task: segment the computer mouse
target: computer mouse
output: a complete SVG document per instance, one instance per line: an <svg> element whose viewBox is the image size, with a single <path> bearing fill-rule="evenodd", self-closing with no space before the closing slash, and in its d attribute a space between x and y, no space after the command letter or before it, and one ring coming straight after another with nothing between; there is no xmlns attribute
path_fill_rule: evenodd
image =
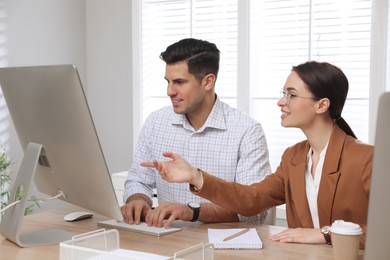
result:
<svg viewBox="0 0 390 260"><path fill-rule="evenodd" d="M92 217L93 215L92 213L88 212L73 212L64 216L64 220L69 222L74 221L76 221Z"/></svg>

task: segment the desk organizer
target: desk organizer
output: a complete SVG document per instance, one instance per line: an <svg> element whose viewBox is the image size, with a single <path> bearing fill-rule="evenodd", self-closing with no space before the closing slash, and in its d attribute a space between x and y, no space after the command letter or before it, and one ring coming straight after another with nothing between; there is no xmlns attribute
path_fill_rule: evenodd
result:
<svg viewBox="0 0 390 260"><path fill-rule="evenodd" d="M78 260L89 259L94 260L105 259L131 259L135 260L154 259L165 259L169 260L173 259L200 260L198 259L209 260L214 260L214 248L212 244L204 244L202 243L179 251L174 254L174 256L165 256L130 250L120 249L120 242L118 230L114 229L107 230L102 229L75 236L70 240L66 241L60 243L60 260Z"/></svg>

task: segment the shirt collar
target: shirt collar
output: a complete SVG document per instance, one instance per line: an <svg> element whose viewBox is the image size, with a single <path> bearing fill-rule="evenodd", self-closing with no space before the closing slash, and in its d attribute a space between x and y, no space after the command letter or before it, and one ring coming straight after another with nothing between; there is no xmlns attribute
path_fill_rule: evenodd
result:
<svg viewBox="0 0 390 260"><path fill-rule="evenodd" d="M216 100L212 109L205 123L204 124L197 132L201 132L208 128L211 128L225 130L227 129L225 118L224 109L224 103L220 101L218 97L216 95ZM182 125L183 127L184 128L189 130L194 131L194 129L190 124L185 114L175 114L175 115L172 120L172 124L175 125Z"/></svg>
<svg viewBox="0 0 390 260"><path fill-rule="evenodd" d="M321 160L323 160L325 156L329 142L328 140L328 142L321 152L320 155ZM312 148L310 145L310 148L307 154L307 161L310 157L311 159L312 152Z"/></svg>

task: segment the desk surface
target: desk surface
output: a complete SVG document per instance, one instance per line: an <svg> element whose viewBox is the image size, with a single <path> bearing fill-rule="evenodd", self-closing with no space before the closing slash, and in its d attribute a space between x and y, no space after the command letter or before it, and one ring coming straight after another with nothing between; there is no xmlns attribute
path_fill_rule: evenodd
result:
<svg viewBox="0 0 390 260"><path fill-rule="evenodd" d="M207 228L231 228L254 227L256 228L263 242L263 249L259 250L215 250L215 259L309 259L333 259L333 253L331 245L311 245L297 244L274 242L268 239L269 236L285 229L284 227L261 225L243 222L235 222L233 223L205 224L189 227L184 227L183 231L161 237L157 237L148 235L124 231L120 231L121 248L152 253L161 255L172 256L175 252L200 243L208 243ZM25 217L22 230L31 231L47 228L62 228L78 234L98 229L97 222L106 218L96 215L92 218L83 220L76 222L65 222L62 216L78 208L72 208L68 209L57 209L35 214ZM27 248L21 248L0 235L0 259L59 259L59 245L38 246ZM363 251L359 251L359 259L363 259Z"/></svg>

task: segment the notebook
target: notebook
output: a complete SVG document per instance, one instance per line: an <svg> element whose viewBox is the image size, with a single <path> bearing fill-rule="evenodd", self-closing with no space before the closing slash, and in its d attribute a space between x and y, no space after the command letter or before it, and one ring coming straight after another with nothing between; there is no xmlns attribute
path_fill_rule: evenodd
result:
<svg viewBox="0 0 390 260"><path fill-rule="evenodd" d="M245 228L236 228L232 229L208 229L208 233L209 243L214 244L214 249L261 249L263 246L262 242L255 228L250 228L249 231L229 240L224 241L224 239L241 231L245 230Z"/></svg>

